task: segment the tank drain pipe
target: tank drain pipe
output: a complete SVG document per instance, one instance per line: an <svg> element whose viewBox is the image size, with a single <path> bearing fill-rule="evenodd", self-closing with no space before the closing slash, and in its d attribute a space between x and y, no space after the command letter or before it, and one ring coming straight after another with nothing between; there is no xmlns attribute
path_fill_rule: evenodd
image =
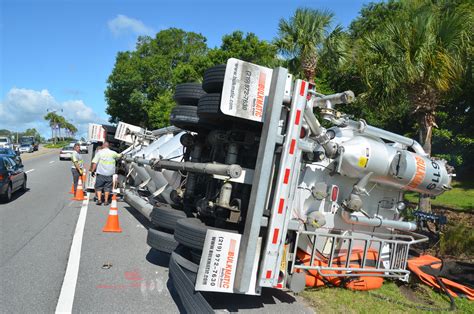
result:
<svg viewBox="0 0 474 314"><path fill-rule="evenodd" d="M378 137L401 144L413 149L417 154L427 157L429 156L418 142L410 138L397 134L375 127L369 125L363 120L356 121L352 120L346 120L344 124L352 128L363 134L370 135L368 136Z"/></svg>
<svg viewBox="0 0 474 314"><path fill-rule="evenodd" d="M124 192L124 201L131 206L141 213L141 214L149 220L151 219L150 216L153 209L153 206L149 203L130 190L126 189Z"/></svg>
<svg viewBox="0 0 474 314"><path fill-rule="evenodd" d="M363 201L361 197L363 194L368 195L368 194L365 188L369 182L373 172L369 172L354 185L351 193L347 199L342 202L341 210L341 216L344 221L349 224L353 224L374 227L382 227L391 228L408 231L412 231L416 230L416 224L408 222L384 219L378 216L373 217L369 217L367 213L363 209ZM361 212L364 216L357 215L353 214L356 212Z"/></svg>
<svg viewBox="0 0 474 314"><path fill-rule="evenodd" d="M323 127L315 116L311 105L307 104L304 111L304 118L310 129L312 134L314 135L314 139L323 147L328 158L334 158L337 154L337 150L338 148L336 143L332 142L326 133L326 129Z"/></svg>
<svg viewBox="0 0 474 314"><path fill-rule="evenodd" d="M390 228L407 231L414 231L417 227L415 223L402 221L383 219L379 216L371 217L362 216L353 214L348 211L343 209L341 213L341 217L346 223L351 224L367 226L374 227L381 227Z"/></svg>

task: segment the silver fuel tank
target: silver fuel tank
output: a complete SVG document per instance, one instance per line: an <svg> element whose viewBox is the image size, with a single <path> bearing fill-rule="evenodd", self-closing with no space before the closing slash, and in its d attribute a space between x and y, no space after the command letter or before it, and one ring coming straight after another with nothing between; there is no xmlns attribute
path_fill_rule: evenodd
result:
<svg viewBox="0 0 474 314"><path fill-rule="evenodd" d="M360 178L370 172L374 173L370 181L395 187L404 190L408 190L435 196L440 194L450 188L451 176L447 173L445 161L439 160L432 160L409 151L404 150L381 141L364 136L353 136L355 137L341 143L342 149L339 159L340 165L338 168L341 174L353 178Z"/></svg>

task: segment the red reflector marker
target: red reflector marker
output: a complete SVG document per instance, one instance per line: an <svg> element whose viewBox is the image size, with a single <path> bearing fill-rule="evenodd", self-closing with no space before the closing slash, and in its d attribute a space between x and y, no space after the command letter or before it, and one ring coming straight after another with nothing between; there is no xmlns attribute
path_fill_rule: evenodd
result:
<svg viewBox="0 0 474 314"><path fill-rule="evenodd" d="M293 138L291 141L289 153L291 155L295 154L294 153L296 142L295 138L294 140Z"/></svg>
<svg viewBox="0 0 474 314"><path fill-rule="evenodd" d="M285 173L283 182L284 184L288 184L290 173L290 169L287 168L285 171Z"/></svg>
<svg viewBox="0 0 474 314"><path fill-rule="evenodd" d="M297 110L295 120L295 124L298 125L299 125L300 121L301 114L301 110Z"/></svg>
<svg viewBox="0 0 474 314"><path fill-rule="evenodd" d="M334 202L336 202L338 198L338 194L339 190L338 186L334 185L332 187L331 196L331 200Z"/></svg>
<svg viewBox="0 0 474 314"><path fill-rule="evenodd" d="M306 85L306 83L307 82L303 81L301 83L300 91L300 95L303 96L304 96L305 89Z"/></svg>
<svg viewBox="0 0 474 314"><path fill-rule="evenodd" d="M280 198L278 210L278 214L282 214L284 206L284 199L282 198Z"/></svg>
<svg viewBox="0 0 474 314"><path fill-rule="evenodd" d="M279 229L278 228L274 229L273 236L273 238L272 243L275 244L277 243L279 233Z"/></svg>

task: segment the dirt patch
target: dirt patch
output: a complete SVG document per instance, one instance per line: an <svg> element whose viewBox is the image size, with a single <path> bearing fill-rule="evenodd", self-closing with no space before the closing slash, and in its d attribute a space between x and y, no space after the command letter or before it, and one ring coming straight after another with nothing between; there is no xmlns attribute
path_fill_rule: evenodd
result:
<svg viewBox="0 0 474 314"><path fill-rule="evenodd" d="M463 223L469 226L470 227L474 227L474 213L470 212L464 212L445 208L439 207L437 207L432 209L433 213L446 216L448 223Z"/></svg>
<svg viewBox="0 0 474 314"><path fill-rule="evenodd" d="M418 254L427 254L432 255L444 260L452 260L474 262L474 237L470 231L474 228L474 213L470 212L453 210L441 207L433 206L432 210L434 214L446 216L447 223L443 225L435 225L434 223L428 222L422 230L416 232L427 236L430 239L413 247Z"/></svg>
<svg viewBox="0 0 474 314"><path fill-rule="evenodd" d="M410 285L400 285L399 288L400 293L408 300L416 304L428 305L432 305L435 303L432 299L428 291L423 287L417 284L412 284Z"/></svg>

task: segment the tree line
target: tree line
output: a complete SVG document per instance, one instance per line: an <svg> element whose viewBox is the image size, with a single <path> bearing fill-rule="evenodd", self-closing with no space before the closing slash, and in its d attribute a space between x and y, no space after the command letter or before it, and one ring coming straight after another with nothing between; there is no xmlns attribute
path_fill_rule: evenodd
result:
<svg viewBox="0 0 474 314"><path fill-rule="evenodd" d="M15 143L19 143L21 137L26 136L33 136L37 142L44 142L45 140L35 128L29 128L24 131L12 131L5 129L0 129L0 136L2 136L10 138Z"/></svg>
<svg viewBox="0 0 474 314"><path fill-rule="evenodd" d="M328 11L300 7L290 16L279 20L276 39L270 41L260 40L255 34L238 31L223 36L220 47L209 48L204 35L175 28L164 29L152 37L144 36L138 38L135 50L118 52L113 70L108 79L105 94L107 110L112 122L122 121L153 129L168 125L169 114L174 104L172 97L175 85L184 82L200 82L205 68L224 63L232 57L269 67L284 66L295 76L313 82L318 92L325 93L353 90L357 97L356 102L341 109L357 118L363 118L370 124L418 139L426 151L437 157L445 159L456 168L461 177L473 170L474 134L473 93L473 54L474 4L468 0L393 0L365 5L356 19L352 21L347 29L334 24L334 14Z"/></svg>

